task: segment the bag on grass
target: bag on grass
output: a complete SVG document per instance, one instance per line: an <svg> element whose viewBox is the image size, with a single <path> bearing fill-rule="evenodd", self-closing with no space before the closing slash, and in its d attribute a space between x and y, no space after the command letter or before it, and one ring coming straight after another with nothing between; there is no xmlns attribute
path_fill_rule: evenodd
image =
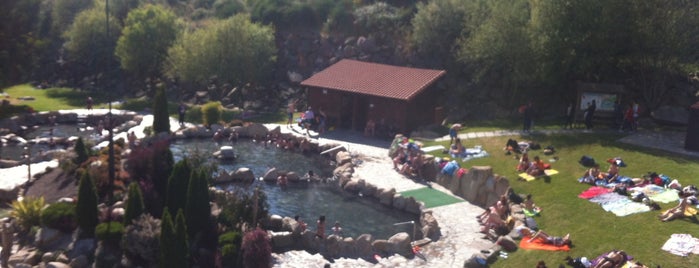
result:
<svg viewBox="0 0 699 268"><path fill-rule="evenodd" d="M594 158L591 157L586 155L583 155L579 161L580 164L586 167L591 167L595 165L595 161Z"/></svg>

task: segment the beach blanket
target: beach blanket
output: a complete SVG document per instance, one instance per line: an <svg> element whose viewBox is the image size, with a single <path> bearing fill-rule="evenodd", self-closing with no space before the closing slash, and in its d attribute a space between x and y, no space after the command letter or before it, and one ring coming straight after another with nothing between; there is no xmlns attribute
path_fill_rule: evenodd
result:
<svg viewBox="0 0 699 268"><path fill-rule="evenodd" d="M590 188L584 191L580 194L577 196L584 199L589 199L594 197L605 193L609 193L611 190L604 187L596 186L591 186Z"/></svg>
<svg viewBox="0 0 699 268"><path fill-rule="evenodd" d="M551 176L555 175L559 173L557 170L553 169L548 169L544 170L544 175L534 176L527 174L526 172L524 173L519 174L519 178L522 180L528 181L532 181L536 179L537 178L547 176Z"/></svg>
<svg viewBox="0 0 699 268"><path fill-rule="evenodd" d="M435 146L430 146L422 148L421 149L422 152L425 153L442 150L447 149L442 145L433 145Z"/></svg>
<svg viewBox="0 0 699 268"><path fill-rule="evenodd" d="M537 210L536 208L532 211L523 208L523 212L525 215L526 216L532 217L534 216L538 216L540 214L540 210Z"/></svg>
<svg viewBox="0 0 699 268"><path fill-rule="evenodd" d="M699 249L699 239L693 237L689 234L672 234L670 237L660 249L670 252L669 253L685 257L692 253L696 253Z"/></svg>
<svg viewBox="0 0 699 268"><path fill-rule="evenodd" d="M621 200L630 200L626 197L622 195L618 194L614 192L607 192L602 194L601 194L588 199L590 202L597 203L601 205L618 202Z"/></svg>
<svg viewBox="0 0 699 268"><path fill-rule="evenodd" d="M679 196L676 190L668 189L654 195L649 195L649 198L653 201L661 203L667 203L674 202L679 200Z"/></svg>
<svg viewBox="0 0 699 268"><path fill-rule="evenodd" d="M519 247L523 249L545 250L552 251L569 251L570 249L569 245L557 246L553 245L544 243L541 239L535 239L534 241L530 242L529 243L530 236L526 236L522 238L520 242Z"/></svg>
<svg viewBox="0 0 699 268"><path fill-rule="evenodd" d="M612 212L617 216L621 217L637 213L647 212L651 210L647 205L638 202L634 202L627 197L613 192L609 192L607 193L601 194L591 198L588 200L591 202L600 204L605 211Z"/></svg>
<svg viewBox="0 0 699 268"><path fill-rule="evenodd" d="M661 193L665 191L666 191L666 189L660 186L659 186L652 184L648 184L642 187L633 187L628 190L631 192L637 192L639 191L643 193L647 196L653 196Z"/></svg>
<svg viewBox="0 0 699 268"><path fill-rule="evenodd" d="M488 151L483 150L481 146L477 146L473 148L467 148L464 153L463 156L462 161L468 161L472 159L478 158L482 158L490 155L486 152Z"/></svg>

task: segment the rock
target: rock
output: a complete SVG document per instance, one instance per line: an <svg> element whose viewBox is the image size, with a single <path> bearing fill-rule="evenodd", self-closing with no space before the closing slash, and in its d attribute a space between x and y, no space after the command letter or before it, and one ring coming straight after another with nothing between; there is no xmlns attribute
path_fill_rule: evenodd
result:
<svg viewBox="0 0 699 268"><path fill-rule="evenodd" d="M400 194L395 194L392 202L393 204L393 208L401 211L405 209L406 203L406 199Z"/></svg>
<svg viewBox="0 0 699 268"><path fill-rule="evenodd" d="M417 201L413 196L405 198L405 204L404 211L418 215L419 215L421 211L421 207L424 205L422 203Z"/></svg>
<svg viewBox="0 0 699 268"><path fill-rule="evenodd" d="M372 235L368 234L363 234L359 236L358 236L355 242L355 247L356 251L355 252L357 257L368 259L374 254L374 249L372 245L372 241L373 239Z"/></svg>
<svg viewBox="0 0 699 268"><path fill-rule="evenodd" d="M369 183L367 183L363 189L362 194L367 197L378 197L377 193L378 189L377 186Z"/></svg>
<svg viewBox="0 0 699 268"><path fill-rule="evenodd" d="M387 240L391 245L392 253L397 253L403 256L412 256L412 249L410 244L411 238L409 234L405 232L401 232L394 235Z"/></svg>
<svg viewBox="0 0 699 268"><path fill-rule="evenodd" d="M341 166L351 162L352 158L349 152L345 151L341 151L336 154L336 161L338 166Z"/></svg>
<svg viewBox="0 0 699 268"><path fill-rule="evenodd" d="M281 216L277 215L271 215L269 218L268 227L272 230L282 230L283 223L283 219Z"/></svg>
<svg viewBox="0 0 699 268"><path fill-rule="evenodd" d="M392 206L393 196L395 195L396 191L396 190L392 188L387 190L385 189L383 189L379 191L379 202L384 205L391 206Z"/></svg>
<svg viewBox="0 0 699 268"><path fill-rule="evenodd" d="M345 237L344 239L340 241L339 246L339 250L338 257L350 258L354 258L356 255L356 247L354 239L351 237Z"/></svg>
<svg viewBox="0 0 699 268"><path fill-rule="evenodd" d="M125 213L125 209L123 208L113 208L110 215L112 221L122 221Z"/></svg>
<svg viewBox="0 0 699 268"><path fill-rule="evenodd" d="M338 181L340 186L344 187L347 183L351 181L351 176L347 176L346 174L343 174L339 176L339 181Z"/></svg>
<svg viewBox="0 0 699 268"><path fill-rule="evenodd" d="M385 254L392 254L392 250L391 245L388 240L379 239L372 241L371 245L376 251Z"/></svg>
<svg viewBox="0 0 699 268"><path fill-rule="evenodd" d="M263 125L258 123L253 123L245 127L247 131L243 131L249 136L247 137L264 137L268 134L269 130ZM244 133L241 133L241 137L242 135Z"/></svg>
<svg viewBox="0 0 699 268"><path fill-rule="evenodd" d="M496 244L502 247L505 251L512 252L516 251L518 247L517 248L517 243L511 238L510 237L505 235L506 236L501 236L497 239Z"/></svg>
<svg viewBox="0 0 699 268"><path fill-rule="evenodd" d="M342 237L335 235L329 235L325 241L325 254L327 257L334 258L338 258L340 253L340 242L342 241Z"/></svg>
<svg viewBox="0 0 699 268"><path fill-rule="evenodd" d="M437 240L441 234L440 228L437 221L433 216L431 211L427 211L422 213L420 221L422 228L422 232L423 236L429 238L433 240Z"/></svg>
<svg viewBox="0 0 699 268"><path fill-rule="evenodd" d="M339 174L350 173L354 173L354 171L353 164L350 162L348 162L342 165L339 165L334 169L333 174L337 175Z"/></svg>
<svg viewBox="0 0 699 268"><path fill-rule="evenodd" d="M274 248L278 250L282 249L286 249L292 246L294 242L291 232L270 232L271 237L271 241Z"/></svg>
<svg viewBox="0 0 699 268"><path fill-rule="evenodd" d="M263 180L266 182L276 182L276 181L279 176L279 175L276 168L273 167L266 171L263 177Z"/></svg>
<svg viewBox="0 0 699 268"><path fill-rule="evenodd" d="M237 181L248 182L252 182L256 179L251 169L243 167L241 167L232 174L231 175L233 180Z"/></svg>
<svg viewBox="0 0 699 268"><path fill-rule="evenodd" d="M299 182L301 181L301 177L295 172L291 171L293 172L288 172L286 173L287 177L287 180L290 182Z"/></svg>
<svg viewBox="0 0 699 268"><path fill-rule="evenodd" d="M357 180L349 180L343 187L343 189L348 192L354 193L358 193L360 189L359 184Z"/></svg>
<svg viewBox="0 0 699 268"><path fill-rule="evenodd" d="M46 252L58 249L62 249L67 248L72 240L72 235L63 233L61 231L47 227L42 227L37 233L35 237L35 242L37 247L42 251Z"/></svg>
<svg viewBox="0 0 699 268"><path fill-rule="evenodd" d="M68 263L70 261L68 257L65 254L61 253L56 257L55 261L56 260L58 262L64 263Z"/></svg>
<svg viewBox="0 0 699 268"><path fill-rule="evenodd" d="M80 255L70 261L69 264L71 268L88 268L89 266L89 262L88 258L84 255Z"/></svg>

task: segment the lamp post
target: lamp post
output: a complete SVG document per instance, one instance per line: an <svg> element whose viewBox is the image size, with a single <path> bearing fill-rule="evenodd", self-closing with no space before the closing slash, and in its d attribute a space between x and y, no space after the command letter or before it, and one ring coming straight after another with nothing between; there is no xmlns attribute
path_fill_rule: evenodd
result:
<svg viewBox="0 0 699 268"><path fill-rule="evenodd" d="M113 200L113 189L115 178L114 148L113 135L113 125L112 102L112 95L110 91L108 94L108 108L107 123L109 140L108 147L108 154L109 158L108 163L109 187L108 192L108 203L113 204L115 200ZM109 0L105 0L105 10L106 32L107 41L109 41L110 32L109 31ZM105 59L108 66L110 60Z"/></svg>
<svg viewBox="0 0 699 268"><path fill-rule="evenodd" d="M25 146L24 147L24 157L27 158L27 183L30 183L32 179L32 147L29 147L29 145Z"/></svg>

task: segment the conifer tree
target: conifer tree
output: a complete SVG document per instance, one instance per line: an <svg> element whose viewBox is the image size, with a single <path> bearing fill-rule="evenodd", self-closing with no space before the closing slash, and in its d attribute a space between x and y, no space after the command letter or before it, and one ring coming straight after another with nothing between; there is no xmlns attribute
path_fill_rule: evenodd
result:
<svg viewBox="0 0 699 268"><path fill-rule="evenodd" d="M124 221L124 225L130 225L134 219L137 219L145 210L145 204L144 204L142 192L138 183L133 181L129 186L128 197L125 210Z"/></svg>
<svg viewBox="0 0 699 268"><path fill-rule="evenodd" d="M82 138L83 137L79 137L75 144L74 149L75 152L77 156L76 155L75 163L79 165L80 164L81 164L87 160L89 156L88 151Z"/></svg>
<svg viewBox="0 0 699 268"><path fill-rule="evenodd" d="M178 267L175 258L176 250L174 240L175 242L175 228L171 215L167 209L165 209L162 215L161 223L160 244L160 256L159 267L163 268Z"/></svg>
<svg viewBox="0 0 699 268"><path fill-rule="evenodd" d="M193 172L193 174L189 182L185 212L189 237L190 239L194 239L203 229L207 227L210 219L210 210L208 190L208 184L204 170L198 170Z"/></svg>
<svg viewBox="0 0 699 268"><path fill-rule="evenodd" d="M177 213L176 219L175 230L176 230L174 247L175 247L176 257L178 258L178 262L185 264L188 264L189 258L189 244L188 240L186 220L182 209L179 209Z"/></svg>
<svg viewBox="0 0 699 268"><path fill-rule="evenodd" d="M155 134L163 132L169 133L170 129L167 99L164 85L160 82L156 87L156 92L154 102L153 111L154 115L153 122L153 130Z"/></svg>
<svg viewBox="0 0 699 268"><path fill-rule="evenodd" d="M98 198L96 189L92 180L88 172L84 172L80 179L78 193L78 200L75 209L78 225L80 227L81 233L84 237L94 237L94 232L98 222Z"/></svg>
<svg viewBox="0 0 699 268"><path fill-rule="evenodd" d="M166 206L170 209L170 213L174 215L180 209L184 210L186 205L186 199L190 178L192 175L192 169L186 157L184 159L176 163L170 176L168 182L168 187L166 195Z"/></svg>

